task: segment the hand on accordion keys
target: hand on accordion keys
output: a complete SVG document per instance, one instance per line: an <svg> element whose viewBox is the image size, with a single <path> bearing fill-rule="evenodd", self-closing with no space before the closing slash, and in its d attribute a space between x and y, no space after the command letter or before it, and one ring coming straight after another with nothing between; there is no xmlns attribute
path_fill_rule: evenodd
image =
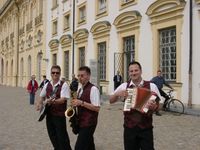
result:
<svg viewBox="0 0 200 150"><path fill-rule="evenodd" d="M137 88L129 89L129 88L127 89L128 95L126 99L125 98L124 111L130 111L131 109L135 109L141 112L142 113L146 113L150 110L155 110L157 106L155 101L157 97L157 96L148 89L144 88Z"/></svg>

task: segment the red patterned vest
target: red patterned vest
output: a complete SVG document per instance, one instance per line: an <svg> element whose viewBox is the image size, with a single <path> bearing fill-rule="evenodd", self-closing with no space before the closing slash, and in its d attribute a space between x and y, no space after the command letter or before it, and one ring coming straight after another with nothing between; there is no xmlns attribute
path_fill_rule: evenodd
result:
<svg viewBox="0 0 200 150"><path fill-rule="evenodd" d="M64 113L66 109L66 105L67 103L65 100L65 103L61 104L53 104L51 105L49 110L48 113L54 116L64 116ZM51 82L49 82L46 89L46 97L49 98L53 91L53 88L51 84L49 83ZM60 86L59 84L58 89L56 93L54 94L56 94L56 98L55 100L60 98L60 94L63 83L64 82L60 82Z"/></svg>
<svg viewBox="0 0 200 150"><path fill-rule="evenodd" d="M150 128L154 127L152 125L152 114L145 114L138 112L140 111L134 110L132 109L131 111L127 112L124 111L124 126L129 128L133 128L133 127L137 126L143 129L146 128ZM148 81L144 81L143 85L143 89L144 88L150 89L150 82ZM130 82L127 83L127 89L128 87L130 88L129 86Z"/></svg>
<svg viewBox="0 0 200 150"><path fill-rule="evenodd" d="M82 127L87 127L95 125L97 125L98 112L92 111L83 107L78 107L78 112L79 122L79 126ZM91 89L94 85L89 82L84 86L83 91L80 98L78 98L88 103L91 103L90 96Z"/></svg>

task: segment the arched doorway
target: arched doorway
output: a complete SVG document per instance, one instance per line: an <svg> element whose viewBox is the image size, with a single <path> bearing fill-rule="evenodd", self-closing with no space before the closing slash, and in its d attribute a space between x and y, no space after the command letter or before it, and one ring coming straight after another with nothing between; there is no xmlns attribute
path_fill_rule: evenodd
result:
<svg viewBox="0 0 200 150"><path fill-rule="evenodd" d="M37 77L38 81L41 81L41 72L42 66L41 68L42 58L42 54L40 53L38 53L37 60Z"/></svg>
<svg viewBox="0 0 200 150"><path fill-rule="evenodd" d="M24 70L24 62L23 58L21 58L20 63L20 79L19 83L22 88L23 84L22 85L24 78L24 74L23 76Z"/></svg>
<svg viewBox="0 0 200 150"><path fill-rule="evenodd" d="M5 81L6 85L9 85L9 78L8 69L9 71L8 66L8 60L6 63L6 73L5 78L6 76L6 83Z"/></svg>
<svg viewBox="0 0 200 150"><path fill-rule="evenodd" d="M11 62L11 66L10 79L10 85L13 86L14 86L13 80L14 82L13 69L13 59Z"/></svg>
<svg viewBox="0 0 200 150"><path fill-rule="evenodd" d="M3 84L4 76L4 62L2 58L1 60L1 84Z"/></svg>
<svg viewBox="0 0 200 150"><path fill-rule="evenodd" d="M28 64L27 68L28 66L27 72L28 70L27 74L28 72L27 77L28 81L31 77L31 69L32 71L31 62L31 56L29 54L28 59Z"/></svg>

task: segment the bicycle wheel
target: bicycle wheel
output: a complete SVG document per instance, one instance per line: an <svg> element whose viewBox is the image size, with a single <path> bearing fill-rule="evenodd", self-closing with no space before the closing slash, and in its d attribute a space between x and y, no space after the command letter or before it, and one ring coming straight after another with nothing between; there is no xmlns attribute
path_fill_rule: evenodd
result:
<svg viewBox="0 0 200 150"><path fill-rule="evenodd" d="M176 99L173 99L169 101L168 106L168 110L174 113L181 114L185 113L184 112L184 105L183 104L180 100Z"/></svg>

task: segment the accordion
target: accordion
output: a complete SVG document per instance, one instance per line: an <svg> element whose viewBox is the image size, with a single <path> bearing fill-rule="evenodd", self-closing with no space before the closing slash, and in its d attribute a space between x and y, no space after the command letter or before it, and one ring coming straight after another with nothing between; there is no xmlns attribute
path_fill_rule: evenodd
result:
<svg viewBox="0 0 200 150"><path fill-rule="evenodd" d="M147 113L149 109L148 109L147 105L148 101L150 98L152 96L153 96L151 91L149 89L143 88L127 88L128 95L126 99L125 100L124 107L124 111L130 111L131 109L135 109L143 113Z"/></svg>

